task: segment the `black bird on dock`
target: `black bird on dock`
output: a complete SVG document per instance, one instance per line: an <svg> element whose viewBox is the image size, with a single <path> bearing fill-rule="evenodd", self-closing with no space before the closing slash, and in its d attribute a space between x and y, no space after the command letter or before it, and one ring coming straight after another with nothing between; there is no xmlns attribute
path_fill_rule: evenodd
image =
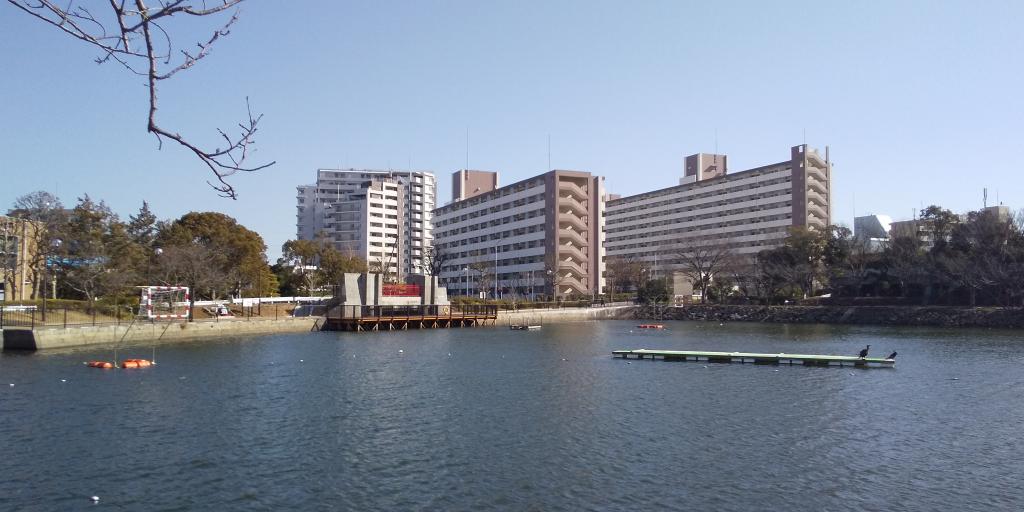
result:
<svg viewBox="0 0 1024 512"><path fill-rule="evenodd" d="M870 346L872 345L868 344L866 347L859 352L859 357L862 358L866 358L869 352Z"/></svg>
<svg viewBox="0 0 1024 512"><path fill-rule="evenodd" d="M894 359L897 357L898 353L899 352L894 351L886 358L889 359Z"/></svg>

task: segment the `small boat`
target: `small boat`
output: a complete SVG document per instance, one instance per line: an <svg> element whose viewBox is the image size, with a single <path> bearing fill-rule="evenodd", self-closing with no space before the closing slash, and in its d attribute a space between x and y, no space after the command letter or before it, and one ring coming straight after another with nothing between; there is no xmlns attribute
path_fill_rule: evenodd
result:
<svg viewBox="0 0 1024 512"><path fill-rule="evenodd" d="M113 363L105 361L91 361L84 363L89 367L95 368L110 369L115 367Z"/></svg>
<svg viewBox="0 0 1024 512"><path fill-rule="evenodd" d="M543 327L540 325L510 325L510 330L539 330Z"/></svg>
<svg viewBox="0 0 1024 512"><path fill-rule="evenodd" d="M645 329L663 329L666 327L662 324L641 324L636 326L638 327L636 328Z"/></svg>
<svg viewBox="0 0 1024 512"><path fill-rule="evenodd" d="M127 369L130 368L141 368L148 367L152 365L151 361L143 359L125 359L121 364L121 368Z"/></svg>

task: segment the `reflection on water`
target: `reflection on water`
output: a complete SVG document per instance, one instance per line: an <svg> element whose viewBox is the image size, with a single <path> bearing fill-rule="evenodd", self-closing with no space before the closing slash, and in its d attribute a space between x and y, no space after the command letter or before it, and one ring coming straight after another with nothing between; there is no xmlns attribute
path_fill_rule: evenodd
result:
<svg viewBox="0 0 1024 512"><path fill-rule="evenodd" d="M968 510L1015 509L1023 502L1024 448L1018 440L1024 418L1021 332L758 324L671 323L665 332L641 332L628 322L546 325L542 331L510 331L502 328L366 333L323 333L209 341L163 346L157 350L158 366L149 369L106 371L82 367L81 361L111 357L106 349L0 356L0 437L4 445L0 494L4 510L70 510L91 507L88 496L101 495L101 506L149 510L353 509L358 510ZM875 355L901 352L896 369L814 368L617 360L609 357L612 349L634 348L854 354L869 342Z"/></svg>

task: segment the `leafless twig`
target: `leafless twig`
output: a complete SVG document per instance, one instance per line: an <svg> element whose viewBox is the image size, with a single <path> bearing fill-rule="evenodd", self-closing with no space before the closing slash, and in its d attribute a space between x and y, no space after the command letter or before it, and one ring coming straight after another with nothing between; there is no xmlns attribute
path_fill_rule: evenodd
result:
<svg viewBox="0 0 1024 512"><path fill-rule="evenodd" d="M104 15L96 15L88 6L76 4L76 0L67 0L66 5L59 5L53 0L6 0L11 4L26 13L60 30L66 34L98 48L102 54L94 60L100 64L113 60L134 74L146 77L149 94L149 108L147 130L156 137L160 148L164 139L170 139L194 153L213 174L216 180L206 182L223 197L237 198L236 192L226 179L238 172L251 172L267 168L276 162L248 166L245 161L251 152L261 115L254 115L246 97L248 119L238 124L239 132L233 137L221 129L216 130L226 144L225 148L204 149L190 139L158 124L156 115L158 108L157 83L192 67L209 55L213 46L219 39L228 35L239 14L236 8L243 0L221 0L210 7L204 0L156 0L156 6L147 6L144 0L110 0ZM177 14L198 17L217 15L233 9L230 18L205 39L195 44L195 49L174 51L172 34L162 25Z"/></svg>

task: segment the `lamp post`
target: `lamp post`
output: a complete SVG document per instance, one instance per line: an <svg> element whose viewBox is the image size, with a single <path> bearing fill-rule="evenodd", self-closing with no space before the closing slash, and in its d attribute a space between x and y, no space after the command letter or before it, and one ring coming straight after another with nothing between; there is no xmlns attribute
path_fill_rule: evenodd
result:
<svg viewBox="0 0 1024 512"><path fill-rule="evenodd" d="M550 289L551 299L554 301L556 285L554 276L555 272L549 269L545 272L548 277L548 280L551 284Z"/></svg>
<svg viewBox="0 0 1024 512"><path fill-rule="evenodd" d="M47 318L47 312L46 291L50 283L49 283L47 275L49 264L50 255L44 255L44 263L41 282L42 288L42 320L45 325ZM62 243L62 239L54 239L50 245L54 250L60 247ZM53 298L56 298L56 281L54 276L54 280L52 288L52 292Z"/></svg>
<svg viewBox="0 0 1024 512"><path fill-rule="evenodd" d="M468 297L469 295L469 279L468 277L469 269L468 267L464 267L465 279L465 296Z"/></svg>

